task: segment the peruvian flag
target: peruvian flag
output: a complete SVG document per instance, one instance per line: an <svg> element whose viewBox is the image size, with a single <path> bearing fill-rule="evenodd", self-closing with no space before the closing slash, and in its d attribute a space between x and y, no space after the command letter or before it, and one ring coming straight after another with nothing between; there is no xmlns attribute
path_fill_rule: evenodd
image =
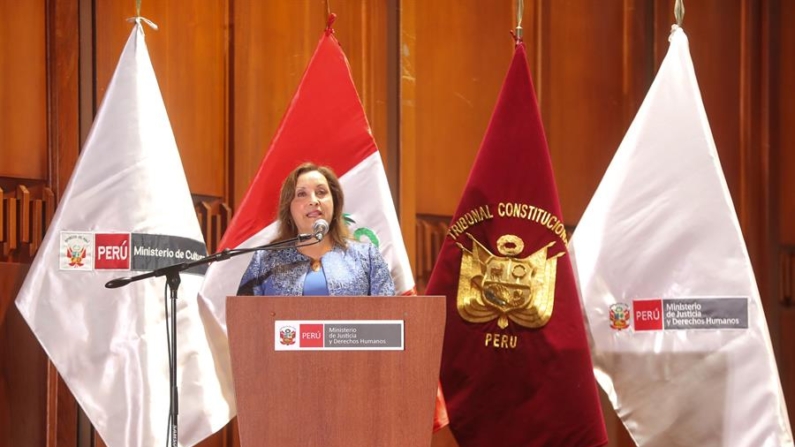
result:
<svg viewBox="0 0 795 447"><path fill-rule="evenodd" d="M219 249L252 247L269 243L277 234L276 216L281 185L289 173L304 161L331 167L339 177L345 192L345 210L352 234L361 240L369 240L376 244L389 265L398 293L411 293L415 285L382 161L352 79L347 60L330 27L325 30L260 167L221 241ZM210 266L201 294L219 326L225 330L225 297L235 294L241 278L252 256L244 255Z"/></svg>
<svg viewBox="0 0 795 447"><path fill-rule="evenodd" d="M398 294L413 294L415 285L381 158L351 76L349 64L331 28L332 16L259 169L222 239L219 249L253 247L271 242L277 233L276 218L280 188L287 175L300 164L307 161L331 167L339 177L345 193L345 209L352 236L363 241L369 240L378 246L391 271ZM225 301L227 296L235 295L241 278L252 256L244 255L210 266L200 296L208 311L204 318L209 331L226 331ZM440 400L435 428L446 425L446 416ZM229 375L229 390L232 388L229 364L221 365ZM226 337L215 337L226 344ZM229 360L218 359L223 364Z"/></svg>

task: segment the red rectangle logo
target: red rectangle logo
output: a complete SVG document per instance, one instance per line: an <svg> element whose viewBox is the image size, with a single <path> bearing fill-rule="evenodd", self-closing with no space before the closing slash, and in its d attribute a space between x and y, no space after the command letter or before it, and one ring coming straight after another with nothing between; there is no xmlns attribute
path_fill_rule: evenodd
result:
<svg viewBox="0 0 795 447"><path fill-rule="evenodd" d="M129 233L115 233L105 234L97 233L95 236L95 269L100 270L129 270L131 262L131 245Z"/></svg>
<svg viewBox="0 0 795 447"><path fill-rule="evenodd" d="M301 324L299 332L300 336L299 343L300 347L324 347L323 328L323 324Z"/></svg>
<svg viewBox="0 0 795 447"><path fill-rule="evenodd" d="M663 322L662 299L655 299L653 300L639 300L633 301L633 311L632 316L634 323L634 327L636 331L663 330Z"/></svg>

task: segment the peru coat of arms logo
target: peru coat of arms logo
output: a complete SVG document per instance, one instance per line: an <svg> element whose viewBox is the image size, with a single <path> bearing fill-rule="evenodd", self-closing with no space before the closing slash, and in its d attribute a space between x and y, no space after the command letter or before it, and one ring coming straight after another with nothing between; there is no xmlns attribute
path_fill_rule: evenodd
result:
<svg viewBox="0 0 795 447"><path fill-rule="evenodd" d="M464 320L475 323L486 322L498 318L497 324L502 330L508 326L509 320L528 328L539 328L547 324L553 312L557 262L557 258L565 254L564 251L548 258L548 251L556 242L551 242L525 258L518 257L524 249L524 242L516 235L503 235L497 241L497 250L501 256L493 254L470 234L466 233L473 243L471 251L457 243L463 252L461 263L457 302L458 312Z"/></svg>
<svg viewBox="0 0 795 447"><path fill-rule="evenodd" d="M295 344L296 333L296 329L290 326L287 326L280 328L279 333L280 339L280 343L287 346Z"/></svg>

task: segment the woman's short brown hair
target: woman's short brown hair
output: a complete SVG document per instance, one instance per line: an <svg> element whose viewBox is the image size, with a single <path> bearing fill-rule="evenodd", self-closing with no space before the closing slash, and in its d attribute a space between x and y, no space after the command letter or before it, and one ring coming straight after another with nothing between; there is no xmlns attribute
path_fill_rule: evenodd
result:
<svg viewBox="0 0 795 447"><path fill-rule="evenodd" d="M338 178L331 168L324 166L319 166L311 162L307 162L300 165L289 174L282 185L278 209L279 232L274 242L286 240L298 236L298 230L291 212L291 203L295 196L295 191L298 178L305 173L318 171L328 182L333 204L333 214L329 222L329 230L326 237L330 237L333 243L342 247L347 247L347 241L350 237L348 229L343 218L344 197L341 185Z"/></svg>

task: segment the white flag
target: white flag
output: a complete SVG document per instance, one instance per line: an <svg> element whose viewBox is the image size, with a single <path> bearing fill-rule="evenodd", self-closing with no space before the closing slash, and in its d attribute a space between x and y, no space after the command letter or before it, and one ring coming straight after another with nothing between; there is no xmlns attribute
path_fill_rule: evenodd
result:
<svg viewBox="0 0 795 447"><path fill-rule="evenodd" d="M709 446L793 446L792 436L761 301L750 262L701 99L684 30L675 27L670 39L670 48L647 95L574 234L571 248L591 337L596 377L636 443L644 447Z"/></svg>
<svg viewBox="0 0 795 447"><path fill-rule="evenodd" d="M19 309L94 426L109 447L165 445L169 410L169 368L164 311L165 278L151 278L116 289L105 289L105 283L111 279L139 274L156 268L201 257L206 251L179 155L139 22L134 26L89 135L51 225L15 302ZM193 445L223 426L229 418L226 391L219 384L208 342L199 314L196 297L204 275L184 271L178 292L177 353L180 445Z"/></svg>

